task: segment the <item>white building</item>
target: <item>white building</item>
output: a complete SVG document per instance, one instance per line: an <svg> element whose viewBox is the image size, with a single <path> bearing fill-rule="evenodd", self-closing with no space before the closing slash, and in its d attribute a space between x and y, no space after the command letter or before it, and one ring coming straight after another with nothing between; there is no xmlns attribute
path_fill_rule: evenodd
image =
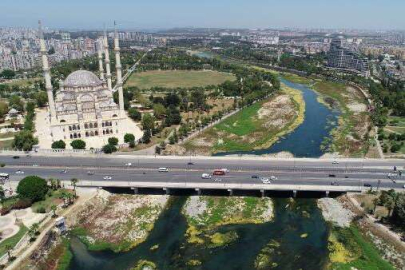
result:
<svg viewBox="0 0 405 270"><path fill-rule="evenodd" d="M80 70L71 73L65 80L60 82L60 89L56 91L56 98L54 98L47 53L41 27L40 28L40 35L42 62L48 99L49 109L44 122L39 119L40 124L49 125L49 128L44 128L45 132L39 132L39 145L45 148L49 148L49 143L44 142L50 137L52 142L60 140L64 140L69 148L71 140L80 139L85 140L87 148L100 148L108 142L108 138L115 137L119 139L120 143L123 143L123 138L126 133L131 133L135 135L136 139L139 139L142 133L138 126L128 118L124 110L124 103L122 83L122 76L118 35L114 38L117 75L117 88L119 99L119 104L116 104L113 99L109 54L107 36L100 40L98 48L99 63L100 73L99 77L90 71ZM106 74L104 76L104 65L101 49L104 48ZM41 118L40 114L36 118Z"/></svg>

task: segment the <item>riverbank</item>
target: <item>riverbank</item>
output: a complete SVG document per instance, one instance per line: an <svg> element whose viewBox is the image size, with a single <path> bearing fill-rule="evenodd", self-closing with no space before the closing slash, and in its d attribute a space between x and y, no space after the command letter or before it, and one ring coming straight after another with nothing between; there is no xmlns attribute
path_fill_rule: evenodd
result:
<svg viewBox="0 0 405 270"><path fill-rule="evenodd" d="M168 196L111 194L106 191L100 190L96 197L84 205L74 214L68 217L68 224L72 229L72 234L78 237L91 250L104 250L108 249L117 252L126 251L136 246L144 241L152 229L157 218L165 207L168 200Z"/></svg>
<svg viewBox="0 0 405 270"><path fill-rule="evenodd" d="M326 152L337 153L340 155L350 157L360 157L364 156L369 152L369 148L373 146L369 138L369 134L372 129L372 125L370 116L368 112L368 104L363 93L351 86L340 83L326 81L318 78L306 77L301 77L295 74L281 73L281 77L293 82L306 85L310 87L320 94L319 101L332 109L338 108L341 113L338 120L338 125L331 131L332 137L326 140L323 145Z"/></svg>
<svg viewBox="0 0 405 270"><path fill-rule="evenodd" d="M199 135L188 141L182 145L187 151L196 153L202 155L209 155L220 152L247 151L258 149L268 148L273 144L281 137L291 132L301 124L304 120L305 104L301 92L295 89L282 85L281 92L268 99L247 107Z"/></svg>
<svg viewBox="0 0 405 270"><path fill-rule="evenodd" d="M401 269L405 266L399 259L403 254L402 252L393 248L391 243L384 241L365 226L361 216L349 206L347 197L344 196L337 199L327 198L318 200L318 206L322 209L322 213L326 221L330 223L330 232L328 240L329 258L330 262L328 269L334 270L359 269L357 270L380 269L388 270Z"/></svg>

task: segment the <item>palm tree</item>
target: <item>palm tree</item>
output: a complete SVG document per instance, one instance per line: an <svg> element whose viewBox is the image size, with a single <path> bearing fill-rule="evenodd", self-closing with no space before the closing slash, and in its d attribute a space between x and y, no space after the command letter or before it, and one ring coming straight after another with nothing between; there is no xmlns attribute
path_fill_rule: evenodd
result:
<svg viewBox="0 0 405 270"><path fill-rule="evenodd" d="M60 197L63 201L64 203L64 207L68 206L67 205L68 193L64 190L63 190L60 195Z"/></svg>
<svg viewBox="0 0 405 270"><path fill-rule="evenodd" d="M72 178L71 181L71 185L74 187L75 197L77 197L76 190L76 186L79 181L77 178Z"/></svg>

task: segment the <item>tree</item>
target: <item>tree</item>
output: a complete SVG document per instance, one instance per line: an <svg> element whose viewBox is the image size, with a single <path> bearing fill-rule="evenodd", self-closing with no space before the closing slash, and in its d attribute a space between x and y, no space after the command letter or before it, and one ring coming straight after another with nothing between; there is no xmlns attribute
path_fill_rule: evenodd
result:
<svg viewBox="0 0 405 270"><path fill-rule="evenodd" d="M102 151L106 154L110 154L117 151L117 149L115 145L109 144L107 144L103 146Z"/></svg>
<svg viewBox="0 0 405 270"><path fill-rule="evenodd" d="M162 104L158 103L156 104L154 104L153 107L154 116L159 119L162 119L163 117L166 113L166 109Z"/></svg>
<svg viewBox="0 0 405 270"><path fill-rule="evenodd" d="M154 129L155 125L154 124L155 120L153 116L151 114L147 113L148 114L144 114L142 118L142 126L144 130L150 130L150 131Z"/></svg>
<svg viewBox="0 0 405 270"><path fill-rule="evenodd" d="M11 260L12 256L13 246L9 244L8 243L5 247L6 250L8 255L8 259Z"/></svg>
<svg viewBox="0 0 405 270"><path fill-rule="evenodd" d="M38 141L36 138L35 139L32 132L27 130L23 130L14 135L13 147L18 149L19 150L28 151L32 150L33 145L35 145L39 142Z"/></svg>
<svg viewBox="0 0 405 270"><path fill-rule="evenodd" d="M148 144L151 140L151 133L150 129L146 129L148 130L145 130L142 138L142 142L145 144Z"/></svg>
<svg viewBox="0 0 405 270"><path fill-rule="evenodd" d="M16 74L13 70L7 69L6 69L1 73L1 77L2 77L6 79L10 79L14 78Z"/></svg>
<svg viewBox="0 0 405 270"><path fill-rule="evenodd" d="M34 240L39 231L39 224L37 223L35 223L29 228L28 232L28 236L29 235L31 240Z"/></svg>
<svg viewBox="0 0 405 270"><path fill-rule="evenodd" d="M8 112L9 110L8 104L4 102L0 102L0 118L4 117Z"/></svg>
<svg viewBox="0 0 405 270"><path fill-rule="evenodd" d="M110 137L112 138L108 138L108 144L115 146L117 146L119 141L118 138L114 137Z"/></svg>
<svg viewBox="0 0 405 270"><path fill-rule="evenodd" d="M48 186L46 180L37 176L29 176L27 177L26 177L20 181L17 187L17 193L18 193L20 197L31 200L33 202L44 200L46 195L48 191Z"/></svg>
<svg viewBox="0 0 405 270"><path fill-rule="evenodd" d="M70 145L71 145L73 149L84 149L86 148L86 144L83 140L77 139L78 140L73 140Z"/></svg>
<svg viewBox="0 0 405 270"><path fill-rule="evenodd" d="M128 133L124 135L124 142L126 143L130 143L135 142L135 136L133 134L129 133Z"/></svg>
<svg viewBox="0 0 405 270"><path fill-rule="evenodd" d="M52 204L50 208L52 212L52 217L56 217L57 216L56 213L57 207L54 203L53 206Z"/></svg>
<svg viewBox="0 0 405 270"><path fill-rule="evenodd" d="M17 95L11 95L9 99L9 107L13 108L21 112L24 111L24 104L20 97Z"/></svg>
<svg viewBox="0 0 405 270"><path fill-rule="evenodd" d="M129 108L128 111L128 116L135 121L141 121L142 117L142 114L135 108Z"/></svg>
<svg viewBox="0 0 405 270"><path fill-rule="evenodd" d="M398 220L397 220L399 224L403 229L405 226L405 193L404 195L403 193L398 195L396 207L395 212Z"/></svg>
<svg viewBox="0 0 405 270"><path fill-rule="evenodd" d="M76 186L79 181L77 178L72 178L71 181L71 185L73 186L75 194L75 197L77 197L76 190Z"/></svg>
<svg viewBox="0 0 405 270"><path fill-rule="evenodd" d="M48 101L47 93L43 91L39 92L35 94L35 99L38 107L45 107Z"/></svg>
<svg viewBox="0 0 405 270"><path fill-rule="evenodd" d="M65 149L66 147L66 143L62 140L57 141L53 142L51 147L53 148L51 149Z"/></svg>
<svg viewBox="0 0 405 270"><path fill-rule="evenodd" d="M5 192L3 186L0 186L0 203L1 201L2 203L5 198Z"/></svg>

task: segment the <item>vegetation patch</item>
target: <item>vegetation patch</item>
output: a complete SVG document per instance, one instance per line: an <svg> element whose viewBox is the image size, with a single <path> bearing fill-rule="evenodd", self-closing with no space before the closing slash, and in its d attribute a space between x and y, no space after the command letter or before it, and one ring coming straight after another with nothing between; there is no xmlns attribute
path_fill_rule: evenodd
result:
<svg viewBox="0 0 405 270"><path fill-rule="evenodd" d="M346 270L357 269L361 270L363 269L394 270L395 268L383 259L381 255L368 237L362 234L356 225L352 225L347 228L341 228L333 227L329 241L329 245L331 266L330 268L334 270Z"/></svg>
<svg viewBox="0 0 405 270"><path fill-rule="evenodd" d="M157 196L151 195L147 196L127 195L111 195L106 192L100 192L98 196L84 205L73 218L72 223L76 224L76 228L72 231L76 235L87 245L90 250L101 250L110 249L116 252L125 251L130 249L145 240L149 232L153 229L154 223L165 206L168 200L168 196Z"/></svg>
<svg viewBox="0 0 405 270"><path fill-rule="evenodd" d="M217 247L226 246L231 243L237 240L238 238L238 234L234 231L229 231L231 232L221 233L217 232L210 236L211 241L210 246L211 247Z"/></svg>
<svg viewBox="0 0 405 270"><path fill-rule="evenodd" d="M140 73L135 73L127 80L126 86L135 86L141 89L148 89L156 87L171 88L179 88L202 87L221 84L227 81L234 81L236 77L232 74L228 73L213 71L205 71L173 70L168 71L148 71Z"/></svg>
<svg viewBox="0 0 405 270"><path fill-rule="evenodd" d="M140 260L135 267L130 270L156 270L157 268L156 264L150 261L144 260Z"/></svg>
<svg viewBox="0 0 405 270"><path fill-rule="evenodd" d="M270 269L274 268L278 266L277 263L273 262L273 259L276 254L277 249L281 246L280 245L277 241L273 240L272 241L268 243L265 247L263 247L259 254L257 256L254 263L255 268L259 270L266 269Z"/></svg>
<svg viewBox="0 0 405 270"><path fill-rule="evenodd" d="M282 136L292 131L302 123L304 119L305 105L301 92L287 87L283 84L281 93L276 95L271 98L254 104L245 108L211 128L208 129L192 140L187 142L183 145L187 150L202 153L228 152L237 151L246 151L265 148L269 147L273 144Z"/></svg>

